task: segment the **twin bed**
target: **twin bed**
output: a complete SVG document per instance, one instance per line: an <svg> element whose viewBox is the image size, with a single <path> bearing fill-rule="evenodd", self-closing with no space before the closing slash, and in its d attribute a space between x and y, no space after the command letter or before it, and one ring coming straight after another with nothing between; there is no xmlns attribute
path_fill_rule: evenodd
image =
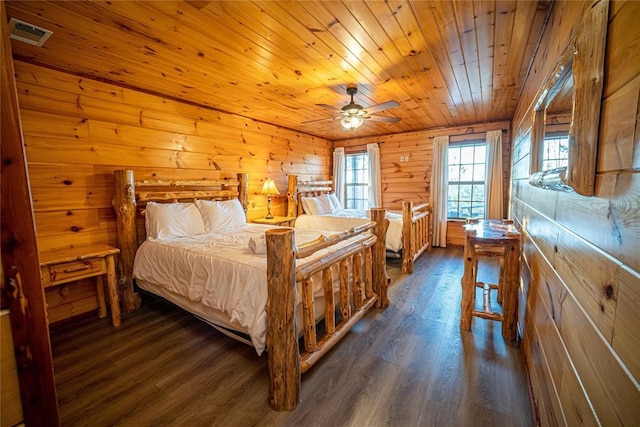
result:
<svg viewBox="0 0 640 427"><path fill-rule="evenodd" d="M346 230L364 223L370 220L368 211L355 209L343 209L335 196L331 181L301 181L294 175L289 175L288 190L288 217L295 217L295 229L300 230L324 230L329 231ZM426 250L431 250L431 206L427 203L415 205L411 202L403 202L402 212L387 211L386 216L389 221L389 225L386 237L387 256L402 257L402 272L407 273L412 273L415 260Z"/></svg>
<svg viewBox="0 0 640 427"><path fill-rule="evenodd" d="M121 251L121 278L125 312L135 309L140 300L133 287L133 277L139 287L167 299L234 337L242 336L260 353L267 350L270 380L269 403L275 410L293 410L299 401L301 374L311 368L318 359L329 351L369 309L375 306L382 308L388 306L385 245L388 223L383 209L372 209L368 220L348 229L331 233L252 224L246 222L247 192L247 173L216 180L160 180L154 175L135 180L132 170L115 171L114 205L118 226L118 241Z"/></svg>

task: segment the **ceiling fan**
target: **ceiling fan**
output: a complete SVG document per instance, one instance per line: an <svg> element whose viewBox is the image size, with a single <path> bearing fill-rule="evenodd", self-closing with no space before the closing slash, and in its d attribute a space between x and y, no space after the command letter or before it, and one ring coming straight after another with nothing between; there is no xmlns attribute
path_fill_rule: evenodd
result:
<svg viewBox="0 0 640 427"><path fill-rule="evenodd" d="M346 90L347 94L351 96L351 100L349 104L339 108L324 104L315 104L328 110L341 113L333 117L302 122L304 124L322 121L336 120L340 119L345 130L355 129L359 127L367 120L382 122L397 123L402 119L396 117L380 116L371 115L401 105L397 102L392 100L366 108L354 102L354 96L357 92L357 85L353 84L349 84Z"/></svg>

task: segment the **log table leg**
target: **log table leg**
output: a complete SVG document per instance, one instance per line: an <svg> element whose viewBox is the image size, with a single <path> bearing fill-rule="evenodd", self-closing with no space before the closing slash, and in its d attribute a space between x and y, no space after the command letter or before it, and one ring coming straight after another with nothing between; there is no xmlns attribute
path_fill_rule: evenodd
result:
<svg viewBox="0 0 640 427"><path fill-rule="evenodd" d="M476 256L474 250L474 241L475 233L471 230L465 233L464 260L464 273L461 281L462 289L461 315L460 328L467 331L471 330L472 314L475 301L475 293L476 271L475 267L476 263Z"/></svg>
<svg viewBox="0 0 640 427"><path fill-rule="evenodd" d="M98 305L98 313L100 319L106 317L107 310L106 308L104 288L104 284L102 276L96 276L96 289Z"/></svg>
<svg viewBox="0 0 640 427"><path fill-rule="evenodd" d="M511 340L515 340L517 333L517 321L519 274L520 239L511 239L505 248L504 263L503 308L503 315L502 334L504 339Z"/></svg>
<svg viewBox="0 0 640 427"><path fill-rule="evenodd" d="M109 296L111 312L112 322L113 327L119 327L121 324L121 313L115 267L114 255L111 255L106 258L107 266L107 284Z"/></svg>

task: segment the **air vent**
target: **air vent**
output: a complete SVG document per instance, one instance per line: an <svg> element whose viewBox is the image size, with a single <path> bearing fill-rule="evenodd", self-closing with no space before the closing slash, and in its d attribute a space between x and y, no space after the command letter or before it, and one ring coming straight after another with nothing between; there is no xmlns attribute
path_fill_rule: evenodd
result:
<svg viewBox="0 0 640 427"><path fill-rule="evenodd" d="M47 39L53 34L53 32L13 18L11 18L9 22L10 38L22 41L29 44L37 46L42 46Z"/></svg>

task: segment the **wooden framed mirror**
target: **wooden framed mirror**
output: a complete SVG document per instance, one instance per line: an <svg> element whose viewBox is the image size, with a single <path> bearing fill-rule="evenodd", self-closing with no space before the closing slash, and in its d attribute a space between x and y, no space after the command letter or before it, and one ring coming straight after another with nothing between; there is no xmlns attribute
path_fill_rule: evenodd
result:
<svg viewBox="0 0 640 427"><path fill-rule="evenodd" d="M599 123L602 99L608 6L608 0L600 0L593 5L585 15L581 24L562 57L537 93L533 111L533 121L531 141L531 175L529 181L531 185L552 190L573 191L581 195L590 196L594 194Z"/></svg>

